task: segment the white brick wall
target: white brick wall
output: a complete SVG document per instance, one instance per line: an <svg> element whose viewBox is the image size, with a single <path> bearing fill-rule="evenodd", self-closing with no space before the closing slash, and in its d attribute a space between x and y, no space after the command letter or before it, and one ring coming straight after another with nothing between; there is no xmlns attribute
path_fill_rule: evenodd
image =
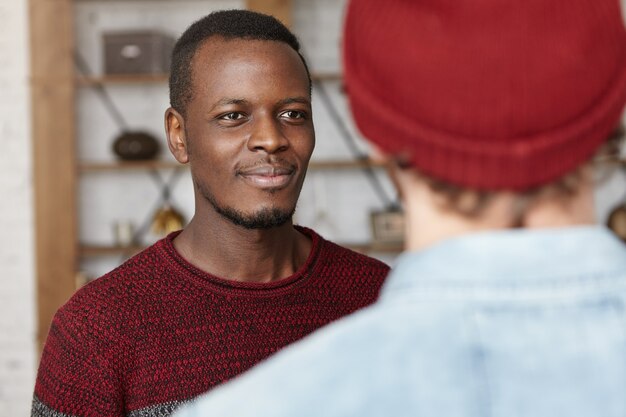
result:
<svg viewBox="0 0 626 417"><path fill-rule="evenodd" d="M0 154L0 227L2 234L0 241L0 417L19 417L29 415L30 402L33 388L36 357L35 348L34 264L31 156L28 75L28 33L26 1L0 0L0 92L0 137L3 145Z"/></svg>

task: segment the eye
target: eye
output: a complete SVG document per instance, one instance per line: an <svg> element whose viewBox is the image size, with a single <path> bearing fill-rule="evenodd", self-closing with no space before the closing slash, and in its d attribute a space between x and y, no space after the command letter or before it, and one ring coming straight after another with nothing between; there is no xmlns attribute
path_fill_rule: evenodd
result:
<svg viewBox="0 0 626 417"><path fill-rule="evenodd" d="M244 118L244 116L242 113L238 112L229 112L231 113L227 113L219 117L219 118L223 120L234 121Z"/></svg>
<svg viewBox="0 0 626 417"><path fill-rule="evenodd" d="M292 110L288 110L280 114L280 117L292 120L305 119L306 117L306 113L301 111Z"/></svg>

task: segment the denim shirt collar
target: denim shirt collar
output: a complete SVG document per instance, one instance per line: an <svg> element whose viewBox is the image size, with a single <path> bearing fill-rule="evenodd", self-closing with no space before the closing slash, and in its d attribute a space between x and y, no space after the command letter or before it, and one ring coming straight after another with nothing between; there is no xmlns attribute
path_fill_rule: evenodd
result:
<svg viewBox="0 0 626 417"><path fill-rule="evenodd" d="M516 229L475 233L443 241L429 248L416 252L408 252L400 256L381 293L381 301L392 298L408 290L424 288L445 290L452 287L497 287L533 285L557 281L565 281L581 276L615 275L626 270L626 246L604 226L578 226L565 228L539 229Z"/></svg>

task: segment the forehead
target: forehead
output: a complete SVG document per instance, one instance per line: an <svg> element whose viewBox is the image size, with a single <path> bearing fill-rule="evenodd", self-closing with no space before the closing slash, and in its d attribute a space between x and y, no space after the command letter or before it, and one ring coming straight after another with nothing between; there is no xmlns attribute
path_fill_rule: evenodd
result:
<svg viewBox="0 0 626 417"><path fill-rule="evenodd" d="M284 42L260 40L236 39L226 39L219 37L213 37L206 40L198 49L192 61L192 76L193 88L196 93L202 93L211 95L242 96L253 95L267 89L275 89L277 93L304 95L309 95L309 82L305 67L297 52Z"/></svg>

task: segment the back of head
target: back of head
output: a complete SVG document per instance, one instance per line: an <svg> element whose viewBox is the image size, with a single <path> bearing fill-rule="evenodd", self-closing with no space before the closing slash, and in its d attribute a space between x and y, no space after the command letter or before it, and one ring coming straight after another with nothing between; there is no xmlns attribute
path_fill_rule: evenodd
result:
<svg viewBox="0 0 626 417"><path fill-rule="evenodd" d="M618 123L626 101L626 35L617 0L527 0L519 2L451 0L391 0L382 8L377 0L352 0L347 14L344 43L345 78L353 114L362 133L388 154L401 156L421 173L450 184L480 190L504 190L525 191L554 181L583 164L604 143Z"/></svg>
<svg viewBox="0 0 626 417"><path fill-rule="evenodd" d="M283 42L287 44L299 54L308 73L307 65L300 52L300 45L296 37L288 28L275 18L271 16L247 10L234 9L214 12L193 23L178 39L173 50L169 84L170 90L170 105L181 114L185 114L185 109L193 94L192 87L192 60L199 47L208 39L212 37L219 37L227 40L234 39L265 40Z"/></svg>

